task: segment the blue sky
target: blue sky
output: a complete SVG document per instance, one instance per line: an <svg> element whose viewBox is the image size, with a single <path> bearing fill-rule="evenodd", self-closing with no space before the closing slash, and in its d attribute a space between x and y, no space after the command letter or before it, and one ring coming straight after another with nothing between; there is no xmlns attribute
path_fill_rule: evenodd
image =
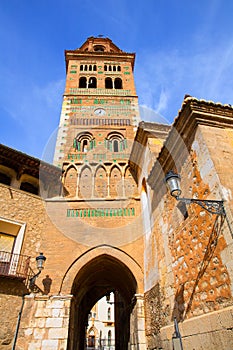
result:
<svg viewBox="0 0 233 350"><path fill-rule="evenodd" d="M124 51L136 53L135 80L140 105L144 107L143 120L172 123L180 108L185 94L189 94L198 98L233 104L233 1L229 0L144 0L39 0L0 0L0 80L1 84L0 95L0 142L6 145L38 158L42 158L47 143L56 132L59 121L65 78L64 50L78 48L90 36L97 36L101 34L109 38Z"/></svg>

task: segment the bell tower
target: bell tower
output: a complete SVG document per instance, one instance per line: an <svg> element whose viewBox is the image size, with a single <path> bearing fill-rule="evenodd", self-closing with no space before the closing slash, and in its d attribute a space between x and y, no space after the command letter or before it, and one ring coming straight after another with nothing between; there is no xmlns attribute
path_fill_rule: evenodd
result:
<svg viewBox="0 0 233 350"><path fill-rule="evenodd" d="M138 99L135 88L133 70L134 70L135 54L123 52L109 38L95 37L89 37L81 47L75 50L65 50L66 68L66 83L54 158L54 165L63 168L64 174L65 197L88 198L98 197L102 198L117 197L125 197L134 192L130 171L128 169L128 161L135 132L139 119Z"/></svg>

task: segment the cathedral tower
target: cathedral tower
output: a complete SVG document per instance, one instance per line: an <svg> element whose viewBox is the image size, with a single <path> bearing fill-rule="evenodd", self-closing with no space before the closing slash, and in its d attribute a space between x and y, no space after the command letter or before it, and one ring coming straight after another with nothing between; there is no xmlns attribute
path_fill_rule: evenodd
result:
<svg viewBox="0 0 233 350"><path fill-rule="evenodd" d="M123 52L109 38L91 37L78 49L65 51L66 65L66 84L54 159L54 164L63 168L64 174L65 197L88 198L99 197L103 198L114 197L123 197L134 194L134 186L131 180L131 175L128 169L128 161L132 143L139 120L138 99L135 89L133 72L134 68L135 54Z"/></svg>

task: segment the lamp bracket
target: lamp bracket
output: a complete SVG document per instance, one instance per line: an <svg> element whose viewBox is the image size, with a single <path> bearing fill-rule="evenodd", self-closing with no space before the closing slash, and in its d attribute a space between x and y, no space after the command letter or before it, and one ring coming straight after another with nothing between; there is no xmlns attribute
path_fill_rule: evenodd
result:
<svg viewBox="0 0 233 350"><path fill-rule="evenodd" d="M226 216L225 212L224 205L222 200L202 200L191 198L184 198L176 197L177 200L186 203L184 204L189 204L194 203L200 206L207 211L212 214L222 215Z"/></svg>
<svg viewBox="0 0 233 350"><path fill-rule="evenodd" d="M35 285L36 278L40 275L41 271L40 269L40 271L29 279L29 283L30 289L33 289Z"/></svg>

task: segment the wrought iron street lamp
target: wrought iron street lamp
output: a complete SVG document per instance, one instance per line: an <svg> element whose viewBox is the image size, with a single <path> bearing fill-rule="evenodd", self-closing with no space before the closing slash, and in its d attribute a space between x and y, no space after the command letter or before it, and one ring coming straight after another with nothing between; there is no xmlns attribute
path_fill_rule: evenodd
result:
<svg viewBox="0 0 233 350"><path fill-rule="evenodd" d="M30 281L29 285L30 289L33 289L34 288L36 279L40 274L44 267L45 266L43 266L46 259L46 257L42 254L44 253L40 253L40 255L36 257L36 261L37 265L38 273L31 277L29 281Z"/></svg>
<svg viewBox="0 0 233 350"><path fill-rule="evenodd" d="M200 206L207 211L213 214L221 215L226 216L226 215L224 207L223 200L206 200L190 198L182 198L178 197L180 196L182 192L180 187L181 175L174 173L172 170L167 173L165 177L165 181L169 190L171 195L176 198L176 200L183 202L186 204L189 204L194 203Z"/></svg>

